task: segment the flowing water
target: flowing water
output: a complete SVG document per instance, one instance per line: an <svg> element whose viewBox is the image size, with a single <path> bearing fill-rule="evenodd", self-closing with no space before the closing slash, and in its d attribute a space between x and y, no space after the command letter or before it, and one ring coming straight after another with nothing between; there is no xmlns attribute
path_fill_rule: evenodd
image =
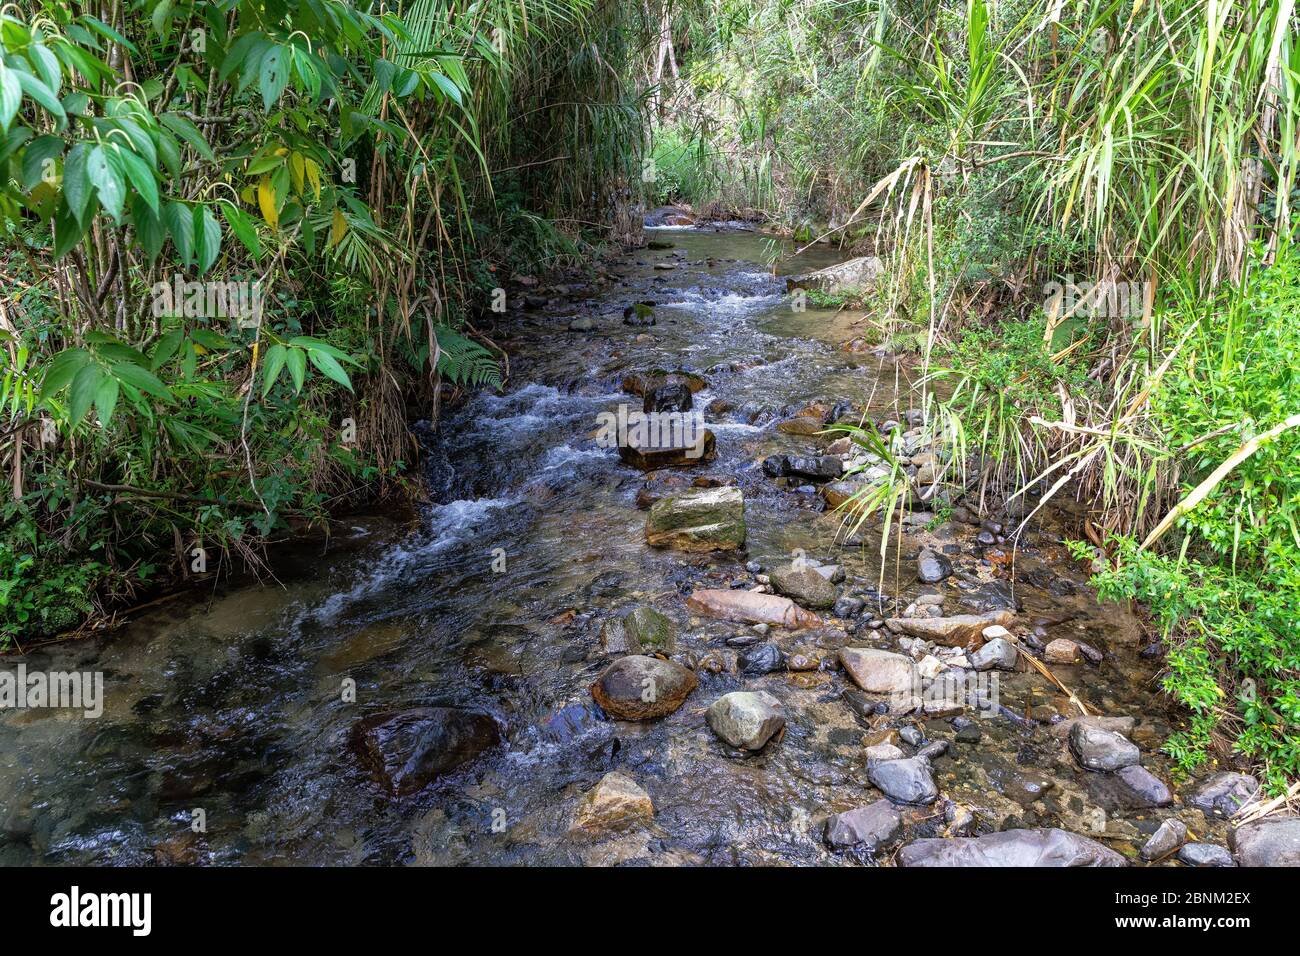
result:
<svg viewBox="0 0 1300 956"><path fill-rule="evenodd" d="M110 635L40 648L22 658L29 669L103 671L107 701L98 720L61 710L6 711L0 718L0 863L744 863L863 863L825 849L818 829L827 814L877 799L864 777L863 736L913 722L933 738L953 738L949 722L858 716L845 700L846 678L832 666L836 649L849 641L894 647L890 634L840 625L773 637L784 648L826 658L821 670L740 677L729 641L747 627L689 617L683 601L694 587L753 586L746 560L771 567L797 552L844 563L849 575L841 593L864 593L883 582L876 546L837 546L838 520L808 488L780 487L758 467L774 451L808 452L821 440L777 434L772 425L807 402L849 400L879 420L919 402L909 373L889 359L837 348L870 328L862 314L792 310L781 281L763 263L771 241L741 230L654 230L673 248L635 253L616 265L614 281L581 289L508 323L511 376L503 394L482 393L447 416L428 459L432 502L413 522L380 515L342 522L334 548L299 547L276 567L283 585L228 587L161 604ZM949 549L960 572L942 588L945 611L967 610L991 594L1014 595L1024 624L1087 641L1107 654L1102 664L1057 668L1058 675L1098 713L1135 715L1144 764L1167 780L1168 768L1154 752L1172 721L1156 688L1156 667L1138 658L1138 623L1124 611L1098 606L1050 519L1023 537L1013 567L973 542L974 529L936 520L884 561L883 590L902 606L920 591L907 556L926 535ZM1006 675L1000 697L1011 716L976 721L982 740L956 744L934 767L944 796L977 812L979 827L1064 826L1130 851L1159 820L1076 767L1046 722L1052 713L1075 714L1065 696L1036 673ZM736 483L746 495L747 554L705 557L649 549L636 499L646 480L594 440L599 414L633 399L620 390L625 376L658 368L694 370L708 381L696 400L717 436L718 458L689 472ZM359 762L348 738L364 715L434 703L488 711L503 727L503 745L407 798L388 797ZM678 657L696 668L701 683L682 708L663 720L638 725L604 719L587 688L606 663L597 634L606 617L635 603L650 603L682 626ZM600 840L570 837L567 826L577 798L613 768L632 774L655 801L654 824ZM784 737L756 755L741 755L717 739L702 719L705 706L727 690L760 688L780 698L788 720ZM941 804L908 813L909 836L943 833ZM624 305L653 300L659 322L646 330L622 324ZM832 253L802 256L801 269L830 264ZM567 331L572 317L595 318L591 331Z"/></svg>

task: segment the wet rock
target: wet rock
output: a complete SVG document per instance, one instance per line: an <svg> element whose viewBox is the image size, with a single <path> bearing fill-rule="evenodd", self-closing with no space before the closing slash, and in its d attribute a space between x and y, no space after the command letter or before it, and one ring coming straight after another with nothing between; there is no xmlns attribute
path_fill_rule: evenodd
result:
<svg viewBox="0 0 1300 956"><path fill-rule="evenodd" d="M1077 724L1084 724L1119 734L1126 735L1133 732L1136 723L1135 718L1128 716L1104 716L1090 715L1067 719L1053 725L1051 729L1052 734L1059 737L1064 737L1071 733Z"/></svg>
<svg viewBox="0 0 1300 956"><path fill-rule="evenodd" d="M391 794L401 796L417 792L441 775L456 769L497 744L500 738L497 722L488 714L448 707L425 707L373 715L360 721L353 730L353 742L362 759Z"/></svg>
<svg viewBox="0 0 1300 956"><path fill-rule="evenodd" d="M1090 645L1083 642L1076 642L1080 653L1089 663L1095 665L1100 664L1104 657L1103 653Z"/></svg>
<svg viewBox="0 0 1300 956"><path fill-rule="evenodd" d="M968 657L973 668L978 671L986 671L991 669L1008 670L1015 670L1018 658L1018 653L1014 645L1009 641L1000 637L996 637L971 653Z"/></svg>
<svg viewBox="0 0 1300 956"><path fill-rule="evenodd" d="M595 787L582 797L574 812L569 831L596 834L637 824L649 823L653 819L654 809L650 796L627 774L615 770L605 775Z"/></svg>
<svg viewBox="0 0 1300 956"><path fill-rule="evenodd" d="M845 595L837 599L833 607L833 613L835 617L844 618L853 618L859 615L865 608L865 601L860 598Z"/></svg>
<svg viewBox="0 0 1300 956"><path fill-rule="evenodd" d="M806 416L798 416L778 423L776 427L777 431L785 434L808 437L816 435L822 432L826 426L820 419Z"/></svg>
<svg viewBox="0 0 1300 956"><path fill-rule="evenodd" d="M892 652L871 648L843 647L839 653L839 661L853 681L862 689L870 693L891 694L912 694L920 685L915 663L909 658Z"/></svg>
<svg viewBox="0 0 1300 956"><path fill-rule="evenodd" d="M1230 833L1230 844L1233 848L1238 865L1248 867L1300 867L1300 816L1269 817L1243 826Z"/></svg>
<svg viewBox="0 0 1300 956"><path fill-rule="evenodd" d="M1178 859L1186 865L1196 867L1232 867L1236 866L1232 856L1227 849L1216 845L1205 843L1187 843L1178 851Z"/></svg>
<svg viewBox="0 0 1300 956"><path fill-rule="evenodd" d="M867 746L864 752L868 761L878 761L900 759L907 755L899 748L891 743L880 743Z"/></svg>
<svg viewBox="0 0 1300 956"><path fill-rule="evenodd" d="M833 509L843 507L852 499L870 487L871 482L857 478L831 482L821 487L820 492L829 507Z"/></svg>
<svg viewBox="0 0 1300 956"><path fill-rule="evenodd" d="M938 791L931 774L928 762L917 757L883 761L870 761L867 766L867 777L870 782L890 799L899 803L921 805L932 803L937 797Z"/></svg>
<svg viewBox="0 0 1300 956"><path fill-rule="evenodd" d="M628 305L623 312L623 324L638 327L648 327L656 325L656 318L652 302L638 302Z"/></svg>
<svg viewBox="0 0 1300 956"><path fill-rule="evenodd" d="M952 564L947 558L927 548L922 550L917 559L917 578L923 583L931 584L943 581L952 574Z"/></svg>
<svg viewBox="0 0 1300 956"><path fill-rule="evenodd" d="M913 747L921 747L925 739L924 735L918 727L909 724L899 729L898 733L901 740Z"/></svg>
<svg viewBox="0 0 1300 956"><path fill-rule="evenodd" d="M765 691L753 692L739 691L727 694L715 701L706 711L706 720L711 729L731 746L754 751L761 749L785 724L785 719L780 710L780 703L773 695Z"/></svg>
<svg viewBox="0 0 1300 956"><path fill-rule="evenodd" d="M1077 663L1080 659L1079 645L1074 641L1063 638L1057 638L1047 644L1044 655L1047 663L1072 664Z"/></svg>
<svg viewBox="0 0 1300 956"><path fill-rule="evenodd" d="M1175 818L1171 818L1164 821L1156 831L1147 841L1140 850L1140 857L1147 862L1151 862L1166 857L1181 847L1186 840L1188 833L1188 829L1182 821Z"/></svg>
<svg viewBox="0 0 1300 956"><path fill-rule="evenodd" d="M1068 831L1052 828L1040 830L1013 829L978 837L920 839L904 846L897 855L898 865L912 867L1116 867L1128 865L1123 856L1098 842Z"/></svg>
<svg viewBox="0 0 1300 956"><path fill-rule="evenodd" d="M956 742L971 745L978 744L982 738L982 734L978 726L971 724L958 731L954 738Z"/></svg>
<svg viewBox="0 0 1300 956"><path fill-rule="evenodd" d="M950 746L948 740L935 740L918 749L915 756L928 762L930 762L946 754Z"/></svg>
<svg viewBox="0 0 1300 956"><path fill-rule="evenodd" d="M876 256L862 256L822 269L796 276L787 277L787 293L799 288L833 294L850 291L860 291L872 288L885 271L883 262Z"/></svg>
<svg viewBox="0 0 1300 956"><path fill-rule="evenodd" d="M889 800L879 800L867 806L832 815L826 822L825 840L829 847L836 850L858 847L870 854L875 855L888 848L898 839L902 829L902 817Z"/></svg>
<svg viewBox="0 0 1300 956"><path fill-rule="evenodd" d="M1259 783L1254 776L1233 772L1222 772L1213 776L1198 788L1188 799L1188 804L1208 814L1217 813L1226 817L1232 816L1259 791Z"/></svg>
<svg viewBox="0 0 1300 956"><path fill-rule="evenodd" d="M819 625L822 621L816 614L798 606L788 598L776 595L740 590L703 589L694 592L687 601L687 608L696 613L715 618L736 622L774 625L794 629Z"/></svg>
<svg viewBox="0 0 1300 956"><path fill-rule="evenodd" d="M964 647L982 641L982 630L994 623L1008 628L1014 621L1015 617L1011 611L1001 610L979 615L960 615L932 618L892 618L885 620L889 630L947 646Z"/></svg>
<svg viewBox="0 0 1300 956"><path fill-rule="evenodd" d="M1161 807L1170 805L1173 800L1172 794L1166 784L1140 765L1135 764L1123 768L1117 772L1116 776L1127 790L1130 801L1144 807Z"/></svg>
<svg viewBox="0 0 1300 956"><path fill-rule="evenodd" d="M782 653L775 643L762 643L750 648L740 656L738 663L740 672L747 676L759 676L782 670L784 666L784 659Z"/></svg>
<svg viewBox="0 0 1300 956"><path fill-rule="evenodd" d="M569 322L567 327L569 331L578 332L585 332L593 330L596 326L595 320L589 317L581 317L573 319Z"/></svg>
<svg viewBox="0 0 1300 956"><path fill-rule="evenodd" d="M1087 769L1097 771L1114 771L1137 764L1140 758L1140 753L1137 747L1122 735L1093 725L1080 722L1074 725L1069 734L1069 746L1079 763Z"/></svg>
<svg viewBox="0 0 1300 956"><path fill-rule="evenodd" d="M628 440L618 446L619 457L626 464L644 471L653 471L664 468L689 467L716 460L716 437L712 431L701 426L696 422L684 422L679 429L668 428L667 433L646 434L639 429L628 435Z"/></svg>
<svg viewBox="0 0 1300 956"><path fill-rule="evenodd" d="M686 412L691 411L693 404L692 391L682 382L669 382L655 387L646 393L643 403L643 411L647 413L668 412Z"/></svg>
<svg viewBox="0 0 1300 956"><path fill-rule="evenodd" d="M746 534L743 494L734 486L704 489L693 489L669 496L653 503L647 516L645 531L647 543L655 547L669 547L686 551L708 551L737 549L743 546Z"/></svg>
<svg viewBox="0 0 1300 956"><path fill-rule="evenodd" d="M809 608L822 609L833 607L838 595L836 587L814 569L805 564L798 567L790 566L773 569L770 573L771 584L779 592Z"/></svg>
<svg viewBox="0 0 1300 956"><path fill-rule="evenodd" d="M598 704L613 718L625 720L644 720L662 717L677 710L697 684L695 673L673 662L640 655L631 655L619 659L609 666L591 686L591 693Z"/></svg>
<svg viewBox="0 0 1300 956"><path fill-rule="evenodd" d="M677 629L671 620L648 606L639 605L622 615L606 621L601 632L600 639L606 651L611 654L671 654L676 647Z"/></svg>

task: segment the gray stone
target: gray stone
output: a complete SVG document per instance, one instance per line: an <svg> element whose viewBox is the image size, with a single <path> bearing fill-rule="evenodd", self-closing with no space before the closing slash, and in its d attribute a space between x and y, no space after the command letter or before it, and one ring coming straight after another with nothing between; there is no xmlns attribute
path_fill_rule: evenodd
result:
<svg viewBox="0 0 1300 956"><path fill-rule="evenodd" d="M836 587L828 580L810 566L803 565L797 568L791 566L773 569L770 573L771 582L776 591L809 608L817 609L833 607L838 595Z"/></svg>
<svg viewBox="0 0 1300 956"><path fill-rule="evenodd" d="M1175 818L1171 818L1164 821L1156 831L1147 841L1140 850L1140 856L1144 861L1151 862L1166 857L1182 846L1187 837L1188 829L1182 821Z"/></svg>
<svg viewBox="0 0 1300 956"><path fill-rule="evenodd" d="M1018 653L1014 645L1004 638L998 637L989 641L969 655L970 664L978 671L986 671L991 669L1008 670L1013 670L1017 663Z"/></svg>
<svg viewBox="0 0 1300 956"><path fill-rule="evenodd" d="M1241 826L1230 834L1230 844L1233 848L1239 865L1249 867L1300 867L1300 816L1285 816L1264 819Z"/></svg>
<svg viewBox="0 0 1300 956"><path fill-rule="evenodd" d="M833 607L833 613L835 617L844 618L853 618L859 615L865 607L865 601L859 597L843 596L836 601Z"/></svg>
<svg viewBox="0 0 1300 956"><path fill-rule="evenodd" d="M784 726L785 720L780 711L780 703L773 695L765 691L753 692L740 691L726 694L710 705L706 712L706 720L715 733L732 746L749 750L759 750Z"/></svg>
<svg viewBox="0 0 1300 956"><path fill-rule="evenodd" d="M1119 770L1116 776L1128 790L1134 802L1147 807L1161 807L1170 805L1173 799L1172 794L1166 784L1140 765L1130 765Z"/></svg>
<svg viewBox="0 0 1300 956"><path fill-rule="evenodd" d="M952 574L952 564L947 558L927 548L922 550L917 559L917 577L923 583L931 584L941 582Z"/></svg>
<svg viewBox="0 0 1300 956"><path fill-rule="evenodd" d="M919 687L919 679L914 662L908 657L887 651L871 648L843 647L839 653L839 660L853 681L862 689L871 693L892 694L914 693Z"/></svg>
<svg viewBox="0 0 1300 956"><path fill-rule="evenodd" d="M874 803L831 816L826 822L825 841L832 849L859 847L873 855L885 850L896 841L902 829L902 819L899 813L888 800L879 800Z"/></svg>
<svg viewBox="0 0 1300 956"><path fill-rule="evenodd" d="M842 292L867 290L873 287L885 270L882 260L875 256L863 256L815 271L787 278L787 292L798 288L815 290L830 294Z"/></svg>
<svg viewBox="0 0 1300 956"><path fill-rule="evenodd" d="M590 690L597 703L613 718L627 720L646 720L664 716L678 709L698 683L693 672L677 663L647 656L629 655L616 661L607 668L591 686Z"/></svg>
<svg viewBox="0 0 1300 956"><path fill-rule="evenodd" d="M784 659L782 653L777 645L772 643L763 643L750 648L739 658L738 665L741 673L748 676L759 676L778 671L784 668Z"/></svg>
<svg viewBox="0 0 1300 956"><path fill-rule="evenodd" d="M1138 748L1120 734L1081 722L1075 724L1069 735L1069 746L1079 763L1087 769L1097 771L1115 771L1138 763L1140 756Z"/></svg>
<svg viewBox="0 0 1300 956"><path fill-rule="evenodd" d="M1188 866L1201 867L1232 867L1236 865L1231 854L1226 848L1206 843L1188 843L1181 848L1178 854L1178 859Z"/></svg>
<svg viewBox="0 0 1300 956"><path fill-rule="evenodd" d="M1123 856L1098 842L1064 830L1052 828L1040 830L1013 829L976 837L944 839L938 838L917 840L901 849L896 858L901 867L1118 867L1128 865Z"/></svg>
<svg viewBox="0 0 1300 956"><path fill-rule="evenodd" d="M1198 788L1187 801L1189 805L1209 814L1216 813L1226 817L1231 816L1259 790L1259 784L1256 778L1250 775L1226 771L1214 775Z"/></svg>
<svg viewBox="0 0 1300 956"><path fill-rule="evenodd" d="M870 761L867 767L867 779L891 800L899 803L921 805L932 803L937 798L938 790L932 778L928 762L917 757L883 761Z"/></svg>
<svg viewBox="0 0 1300 956"><path fill-rule="evenodd" d="M743 494L736 487L726 487L693 489L663 498L653 504L646 519L645 534L647 543L654 547L669 547L686 551L708 551L737 549L744 545L746 534Z"/></svg>
<svg viewBox="0 0 1300 956"><path fill-rule="evenodd" d="M645 605L638 605L622 615L606 621L601 632L601 642L609 654L671 654L676 645L677 631L672 621L660 613Z"/></svg>

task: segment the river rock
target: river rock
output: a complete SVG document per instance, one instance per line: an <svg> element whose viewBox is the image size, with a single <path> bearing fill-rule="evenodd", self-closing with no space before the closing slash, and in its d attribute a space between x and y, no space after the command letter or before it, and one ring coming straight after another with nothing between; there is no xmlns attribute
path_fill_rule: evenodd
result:
<svg viewBox="0 0 1300 956"><path fill-rule="evenodd" d="M986 671L991 669L1008 670L1015 670L1018 658L1018 653L1015 646L1005 638L995 637L974 651L969 656L969 660L973 668L978 671Z"/></svg>
<svg viewBox="0 0 1300 956"><path fill-rule="evenodd" d="M1181 847L1186 840L1188 833L1188 829L1182 821L1175 818L1171 818L1164 821L1156 831L1141 848L1140 855L1144 861L1151 862L1167 856Z"/></svg>
<svg viewBox="0 0 1300 956"><path fill-rule="evenodd" d="M937 797L938 791L931 775L929 764L920 757L881 761L869 761L867 767L867 779L887 797L898 803L921 805L932 803Z"/></svg>
<svg viewBox="0 0 1300 956"><path fill-rule="evenodd" d="M500 738L497 722L489 714L447 707L424 707L373 715L360 721L353 730L353 741L363 760L389 792L397 797L419 791L437 777L453 770L497 744Z"/></svg>
<svg viewBox="0 0 1300 956"><path fill-rule="evenodd" d="M570 827L570 832L596 833L620 828L639 823L648 823L653 819L654 807L650 797L631 777L621 771L612 771L604 776L594 788L583 796L575 809Z"/></svg>
<svg viewBox="0 0 1300 956"><path fill-rule="evenodd" d="M1216 813L1229 818L1254 796L1259 789L1259 784L1256 778L1250 775L1233 772L1221 772L1210 778L1195 791L1187 801L1189 805L1208 814Z"/></svg>
<svg viewBox="0 0 1300 956"><path fill-rule="evenodd" d="M630 655L613 662L590 687L592 696L605 712L616 719L629 720L644 720L662 717L677 710L697 684L697 678L693 672L675 662L639 655Z"/></svg>
<svg viewBox="0 0 1300 956"><path fill-rule="evenodd" d="M773 586L777 591L807 607L817 609L832 608L838 596L837 588L825 577L809 565L802 565L797 568L793 566L775 568L770 571L770 579Z"/></svg>
<svg viewBox="0 0 1300 956"><path fill-rule="evenodd" d="M833 607L833 615L839 618L850 619L858 616L865 609L865 601L861 598L846 595L837 599Z"/></svg>
<svg viewBox="0 0 1300 956"><path fill-rule="evenodd" d="M645 394L642 410L647 413L664 412L690 412L693 406L692 392L683 382L667 382L653 388Z"/></svg>
<svg viewBox="0 0 1300 956"><path fill-rule="evenodd" d="M1137 764L1140 759L1140 753L1137 747L1122 735L1096 726L1083 723L1076 723L1069 734L1069 746L1079 763L1087 769L1097 771L1114 771Z"/></svg>
<svg viewBox="0 0 1300 956"><path fill-rule="evenodd" d="M820 419L807 416L796 416L776 424L776 430L784 434L806 437L815 436L825 430L826 426Z"/></svg>
<svg viewBox="0 0 1300 956"><path fill-rule="evenodd" d="M867 746L864 751L865 756L868 761L880 761L900 759L906 756L904 752L894 744L888 743L878 743Z"/></svg>
<svg viewBox="0 0 1300 956"><path fill-rule="evenodd" d="M886 620L886 626L892 631L905 634L943 645L965 647L983 641L982 632L986 627L995 624L1008 628L1015 620L1015 614L1008 610L999 610L979 615L956 615L948 617L924 618L891 618Z"/></svg>
<svg viewBox="0 0 1300 956"><path fill-rule="evenodd" d="M1040 830L1012 829L977 837L920 839L904 846L897 855L898 865L912 867L1117 867L1129 865L1122 855L1096 841L1061 829L1050 828Z"/></svg>
<svg viewBox="0 0 1300 956"><path fill-rule="evenodd" d="M670 654L676 647L677 631L672 621L660 613L645 605L638 605L622 615L606 621L601 632L600 639L606 651L611 654Z"/></svg>
<svg viewBox="0 0 1300 956"><path fill-rule="evenodd" d="M1066 719L1051 726L1050 730L1053 735L1059 737L1064 737L1069 735L1077 724L1084 724L1119 734L1126 735L1132 733L1137 721L1131 716L1106 716L1090 715Z"/></svg>
<svg viewBox="0 0 1300 956"><path fill-rule="evenodd" d="M1047 662L1062 664L1074 664L1079 662L1081 656L1078 642L1063 638L1057 638L1047 644L1044 655Z"/></svg>
<svg viewBox="0 0 1300 956"><path fill-rule="evenodd" d="M945 557L927 548L922 549L917 559L917 578L923 583L931 584L940 582L951 576L953 570L951 562Z"/></svg>
<svg viewBox="0 0 1300 956"><path fill-rule="evenodd" d="M726 694L710 705L706 712L707 723L714 732L731 746L754 751L761 749L786 723L780 711L780 703L773 695L765 691L751 692L739 691Z"/></svg>
<svg viewBox="0 0 1300 956"><path fill-rule="evenodd" d="M695 552L738 549L744 545L746 534L743 494L736 487L725 486L716 488L691 489L661 499L652 505L646 519L645 532L647 543L654 547L666 547Z"/></svg>
<svg viewBox="0 0 1300 956"><path fill-rule="evenodd" d="M633 434L628 436L628 441L618 446L619 458L626 464L646 472L671 467L688 467L716 460L716 437L711 430L701 427L698 422L681 428L680 435L657 436L661 441L650 440L657 437ZM686 443L686 438L696 438L693 442Z"/></svg>
<svg viewBox="0 0 1300 956"><path fill-rule="evenodd" d="M882 260L875 256L862 256L818 270L787 278L787 293L799 288L831 294L853 291L866 291L874 286L885 270Z"/></svg>
<svg viewBox="0 0 1300 956"><path fill-rule="evenodd" d="M1238 827L1230 835L1230 842L1239 865L1249 867L1300 867L1300 815L1267 818Z"/></svg>
<svg viewBox="0 0 1300 956"><path fill-rule="evenodd" d="M839 661L853 681L862 689L870 693L889 694L914 694L921 685L915 664L911 658L893 652L872 648L844 647L839 650Z"/></svg>
<svg viewBox="0 0 1300 956"><path fill-rule="evenodd" d="M881 799L869 805L833 815L826 822L825 841L831 848L836 850L859 847L873 856L886 849L896 841L902 830L902 817L889 800Z"/></svg>
<svg viewBox="0 0 1300 956"><path fill-rule="evenodd" d="M866 490L871 486L870 482L858 479L844 479L821 486L821 494L828 506L833 509L843 507L852 499Z"/></svg>
<svg viewBox="0 0 1300 956"><path fill-rule="evenodd" d="M1123 768L1117 772L1116 776L1127 790L1131 801L1143 807L1161 807L1170 805L1174 800L1167 785L1139 764L1135 764Z"/></svg>
<svg viewBox="0 0 1300 956"><path fill-rule="evenodd" d="M760 676L784 669L784 656L777 645L771 642L758 644L746 650L738 659L738 666L741 673L747 676Z"/></svg>
<svg viewBox="0 0 1300 956"><path fill-rule="evenodd" d="M1236 866L1232 856L1226 848L1206 843L1187 843L1179 850L1178 859L1186 865L1196 867L1232 867Z"/></svg>
<svg viewBox="0 0 1300 956"><path fill-rule="evenodd" d="M687 608L696 613L724 620L743 623L775 625L793 629L815 626L821 624L820 618L814 613L800 607L788 598L776 595L743 590L702 589L694 592L687 601Z"/></svg>

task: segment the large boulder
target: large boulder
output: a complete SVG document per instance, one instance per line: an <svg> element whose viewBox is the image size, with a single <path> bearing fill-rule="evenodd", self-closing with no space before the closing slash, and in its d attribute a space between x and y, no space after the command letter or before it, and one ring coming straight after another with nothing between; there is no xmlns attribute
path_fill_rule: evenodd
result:
<svg viewBox="0 0 1300 956"><path fill-rule="evenodd" d="M1082 767L1095 771L1117 771L1137 764L1140 759L1140 753L1136 745L1120 734L1089 724L1080 722L1075 724L1069 735L1069 747Z"/></svg>
<svg viewBox="0 0 1300 956"><path fill-rule="evenodd" d="M583 796L575 809L569 829L572 833L599 834L641 823L648 823L653 819L654 809L650 796L629 776L618 771L612 771L604 776L594 788Z"/></svg>
<svg viewBox="0 0 1300 956"><path fill-rule="evenodd" d="M1300 867L1300 815L1264 819L1241 826L1230 834L1230 842L1239 866L1250 867Z"/></svg>
<svg viewBox="0 0 1300 956"><path fill-rule="evenodd" d="M373 715L358 722L353 731L353 745L380 783L394 796L403 796L420 790L437 777L453 770L499 743L500 736L497 722L489 714L449 707L423 707Z"/></svg>
<svg viewBox="0 0 1300 956"><path fill-rule="evenodd" d="M752 692L739 691L724 695L710 705L706 712L706 720L711 729L721 738L733 747L754 751L761 749L785 724L778 699L766 691Z"/></svg>
<svg viewBox="0 0 1300 956"><path fill-rule="evenodd" d="M933 780L928 762L919 756L901 759L881 760L869 760L867 766L867 779L888 798L898 803L920 805L932 803L938 797L938 790Z"/></svg>
<svg viewBox="0 0 1300 956"><path fill-rule="evenodd" d="M966 614L935 618L889 618L885 625L892 631L947 646L965 647L983 643L983 630L991 625L999 625L1005 628L1014 623L1015 617L1013 612L1003 609L979 615Z"/></svg>
<svg viewBox="0 0 1300 956"><path fill-rule="evenodd" d="M1013 829L977 837L945 839L939 838L917 840L902 848L897 855L898 865L909 867L1124 867L1128 863L1122 855L1098 842L1064 830L1052 828L1043 830Z"/></svg>
<svg viewBox="0 0 1300 956"><path fill-rule="evenodd" d="M800 288L832 294L854 291L866 291L873 287L884 272L884 265L881 259L875 256L861 256L832 266L795 276L787 277L787 292Z"/></svg>
<svg viewBox="0 0 1300 956"><path fill-rule="evenodd" d="M833 607L838 596L837 589L825 576L809 565L804 564L797 567L791 566L772 569L770 573L770 580L775 590L807 607L817 609L828 609Z"/></svg>
<svg viewBox="0 0 1300 956"><path fill-rule="evenodd" d="M669 654L675 649L677 634L676 626L664 615L645 605L638 605L623 614L607 620L602 628L600 639L606 651L611 654Z"/></svg>
<svg viewBox="0 0 1300 956"><path fill-rule="evenodd" d="M605 712L620 720L644 720L662 717L677 710L697 684L697 678L693 672L675 662L639 655L631 655L619 659L609 666L590 687L592 696Z"/></svg>
<svg viewBox="0 0 1300 956"><path fill-rule="evenodd" d="M881 799L869 805L833 815L827 821L825 831L825 842L833 849L860 848L873 855L887 848L898 838L902 828L902 819L900 813L889 800Z"/></svg>
<svg viewBox="0 0 1300 956"><path fill-rule="evenodd" d="M915 664L910 657L888 651L872 648L844 647L839 652L839 661L853 681L862 689L871 693L888 694L915 694L921 685Z"/></svg>
<svg viewBox="0 0 1300 956"><path fill-rule="evenodd" d="M1259 784L1256 778L1250 775L1225 771L1215 775L1202 784L1188 799L1188 804L1208 814L1217 813L1226 817L1232 816L1259 791Z"/></svg>
<svg viewBox="0 0 1300 956"><path fill-rule="evenodd" d="M646 519L645 532L647 543L654 547L668 547L684 551L701 552L738 549L744 545L746 534L743 495L737 487L725 487L692 489L660 499L652 505Z"/></svg>
<svg viewBox="0 0 1300 956"><path fill-rule="evenodd" d="M741 590L702 589L694 592L687 601L687 607L695 613L733 622L757 624L761 623L795 629L819 625L822 621L816 614L798 606L788 598L771 594Z"/></svg>

